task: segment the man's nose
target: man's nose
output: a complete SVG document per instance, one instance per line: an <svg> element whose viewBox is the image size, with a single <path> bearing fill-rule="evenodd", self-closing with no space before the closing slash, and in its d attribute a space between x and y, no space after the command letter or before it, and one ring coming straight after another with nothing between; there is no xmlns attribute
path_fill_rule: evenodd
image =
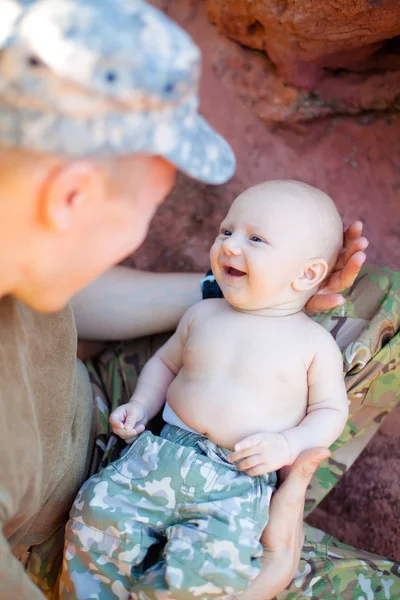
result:
<svg viewBox="0 0 400 600"><path fill-rule="evenodd" d="M223 250L226 254L236 255L240 255L241 253L241 248L239 243L236 237L234 236L228 236L224 241L222 246Z"/></svg>

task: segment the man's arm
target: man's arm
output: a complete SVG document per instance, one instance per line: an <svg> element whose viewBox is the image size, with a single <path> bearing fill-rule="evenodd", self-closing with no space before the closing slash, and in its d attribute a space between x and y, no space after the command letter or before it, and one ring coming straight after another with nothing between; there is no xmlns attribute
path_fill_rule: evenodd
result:
<svg viewBox="0 0 400 600"><path fill-rule="evenodd" d="M0 598L24 600L44 600L44 596L38 588L33 583L26 574L23 567L13 555L6 539L0 534Z"/></svg>
<svg viewBox="0 0 400 600"><path fill-rule="evenodd" d="M261 538L264 549L260 562L261 570L259 575L251 584L250 588L240 596L241 600L272 600L285 589L292 579L298 567L304 540L303 521L305 496L307 488L315 471L323 460L329 457L329 451L322 448L316 448L302 453L293 465L289 474L284 482L273 495L269 511L269 521Z"/></svg>
<svg viewBox="0 0 400 600"><path fill-rule="evenodd" d="M310 447L323 446L329 448L341 434L346 423L349 411L347 395L343 375L343 366L341 353L336 343L328 332L323 331L323 335L316 353L308 372L308 404L306 418L296 427L282 432L289 445L290 451L290 462L294 461L300 453Z"/></svg>
<svg viewBox="0 0 400 600"><path fill-rule="evenodd" d="M111 269L98 279L90 284L75 296L72 301L79 338L89 340L122 340L174 330L186 310L201 299L200 283L204 275L188 273L148 273L120 266Z"/></svg>

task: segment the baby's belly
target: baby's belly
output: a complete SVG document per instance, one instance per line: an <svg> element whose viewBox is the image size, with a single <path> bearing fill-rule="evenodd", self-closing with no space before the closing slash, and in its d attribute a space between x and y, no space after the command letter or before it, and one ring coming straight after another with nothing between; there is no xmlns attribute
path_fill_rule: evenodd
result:
<svg viewBox="0 0 400 600"><path fill-rule="evenodd" d="M226 381L212 382L187 381L177 377L171 385L168 391L167 398L171 407L182 421L191 428L205 435L218 445L231 449L240 440L252 434L264 431L279 432L297 426L306 414L307 398L307 388L301 385L296 386L296 390L282 389L274 391L272 385L267 392L248 388L239 384Z"/></svg>

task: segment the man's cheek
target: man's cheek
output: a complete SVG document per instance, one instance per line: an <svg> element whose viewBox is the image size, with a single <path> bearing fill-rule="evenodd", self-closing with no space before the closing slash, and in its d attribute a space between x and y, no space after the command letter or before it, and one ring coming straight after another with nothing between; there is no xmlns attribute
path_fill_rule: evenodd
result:
<svg viewBox="0 0 400 600"><path fill-rule="evenodd" d="M126 237L126 243L130 253L134 252L137 249L142 245L147 235L152 221L153 214L148 214L144 217L132 224L128 235Z"/></svg>

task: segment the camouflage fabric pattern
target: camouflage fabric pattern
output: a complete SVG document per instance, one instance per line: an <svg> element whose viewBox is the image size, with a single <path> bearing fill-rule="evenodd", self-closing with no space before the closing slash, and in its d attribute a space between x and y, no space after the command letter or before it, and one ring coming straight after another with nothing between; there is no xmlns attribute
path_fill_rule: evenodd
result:
<svg viewBox="0 0 400 600"><path fill-rule="evenodd" d="M167 424L159 437L148 431L139 436L121 457L84 484L73 505L67 527L60 595L65 600L82 600L93 597L103 600L129 598L129 592L134 600L151 600L162 597L174 599L195 597L201 600L218 597L236 596L246 589L259 572L260 567L258 559L262 553L260 536L268 520L269 501L276 485L276 473L251 478L226 460L230 451L218 447L203 436ZM162 560L143 574L143 563L148 549L160 539L165 540Z"/></svg>
<svg viewBox="0 0 400 600"><path fill-rule="evenodd" d="M120 456L121 452L126 446L125 442L111 432L109 418L112 411L120 405L127 403L133 394L141 371L145 364L168 339L171 334L161 334L141 338L128 342L120 342L116 344L111 344L100 356L86 362L94 395L96 427L97 433L90 466L89 476L98 472ZM160 433L163 423L160 414L148 424L148 428L154 433Z"/></svg>
<svg viewBox="0 0 400 600"><path fill-rule="evenodd" d="M306 538L299 566L295 577L288 588L278 595L277 600L303 600L307 598L314 600L397 600L400 596L400 565L384 558L371 553L361 551L337 541L332 537L315 528L305 525Z"/></svg>
<svg viewBox="0 0 400 600"><path fill-rule="evenodd" d="M321 324L332 333L342 350L346 386L350 403L350 414L345 430L331 449L333 454L316 472L307 494L306 513L308 515L336 484L347 469L351 466L392 409L400 400L400 274L382 267L370 266L363 269L355 284L344 294L346 301L342 307L314 316L315 320Z"/></svg>

